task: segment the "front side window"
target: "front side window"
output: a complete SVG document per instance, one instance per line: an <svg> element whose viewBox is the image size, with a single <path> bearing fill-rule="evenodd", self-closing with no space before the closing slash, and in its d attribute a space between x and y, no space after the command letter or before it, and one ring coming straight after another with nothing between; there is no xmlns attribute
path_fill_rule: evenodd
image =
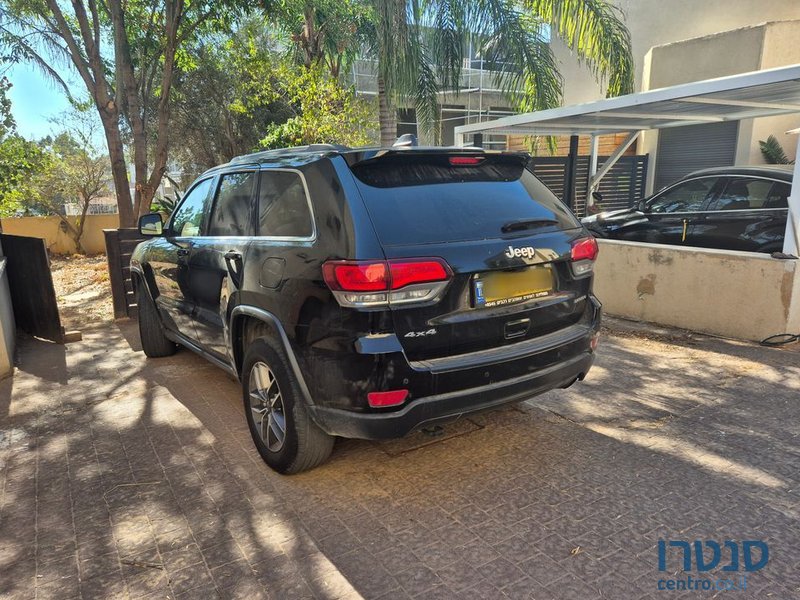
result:
<svg viewBox="0 0 800 600"><path fill-rule="evenodd" d="M191 190L190 190L176 210L171 220L170 229L175 236L182 237L194 237L199 235L204 213L205 213L208 202L213 181L213 178L208 178L196 184Z"/></svg>
<svg viewBox="0 0 800 600"><path fill-rule="evenodd" d="M274 170L261 172L259 190L259 235L273 237L311 237L313 233L312 218L306 193L301 176L295 172Z"/></svg>
<svg viewBox="0 0 800 600"><path fill-rule="evenodd" d="M770 198L770 193L775 183L771 180L747 178L733 178L728 183L721 195L714 204L713 209L721 211L756 209L764 208Z"/></svg>
<svg viewBox="0 0 800 600"><path fill-rule="evenodd" d="M221 178L209 223L207 236L245 236L250 234L250 219L255 177L255 172L227 173Z"/></svg>
<svg viewBox="0 0 800 600"><path fill-rule="evenodd" d="M708 177L688 181L677 185L658 196L648 203L648 211L659 213L688 212L700 211L716 184L718 178Z"/></svg>

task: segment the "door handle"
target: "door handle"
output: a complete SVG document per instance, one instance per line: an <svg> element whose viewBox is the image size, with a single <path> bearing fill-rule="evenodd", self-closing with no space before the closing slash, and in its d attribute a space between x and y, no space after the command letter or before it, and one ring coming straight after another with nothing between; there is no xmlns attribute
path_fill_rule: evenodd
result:
<svg viewBox="0 0 800 600"><path fill-rule="evenodd" d="M231 249L223 255L230 278L233 283L237 288L241 288L242 272L242 253Z"/></svg>
<svg viewBox="0 0 800 600"><path fill-rule="evenodd" d="M683 243L686 239L687 232L688 220L687 219L683 219L682 241Z"/></svg>
<svg viewBox="0 0 800 600"><path fill-rule="evenodd" d="M176 252L178 257L184 257L189 255L189 249L182 248L178 248Z"/></svg>

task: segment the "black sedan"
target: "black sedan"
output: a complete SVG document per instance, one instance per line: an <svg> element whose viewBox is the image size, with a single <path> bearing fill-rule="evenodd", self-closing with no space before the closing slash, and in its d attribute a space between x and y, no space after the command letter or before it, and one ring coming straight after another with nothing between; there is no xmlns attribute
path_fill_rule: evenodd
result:
<svg viewBox="0 0 800 600"><path fill-rule="evenodd" d="M788 211L788 200L792 179L792 166L753 166L749 167L722 167L694 172L650 197L642 200L630 209L603 212L583 218L583 223L596 237L677 245L772 253L782 251Z"/></svg>

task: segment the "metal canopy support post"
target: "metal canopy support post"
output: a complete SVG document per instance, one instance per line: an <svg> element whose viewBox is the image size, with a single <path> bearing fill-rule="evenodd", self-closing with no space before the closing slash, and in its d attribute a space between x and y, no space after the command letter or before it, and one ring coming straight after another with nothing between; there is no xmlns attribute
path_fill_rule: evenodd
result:
<svg viewBox="0 0 800 600"><path fill-rule="evenodd" d="M589 183L587 187L587 208L594 204L592 195L601 180L639 136L642 131L633 131L628 136L615 150L597 171L594 175L589 177ZM596 155L596 149L593 144L592 152Z"/></svg>
<svg viewBox="0 0 800 600"><path fill-rule="evenodd" d="M579 135L571 135L570 140L569 153L568 157L567 168L565 173L564 194L563 201L571 210L575 210L575 184L579 142Z"/></svg>
<svg viewBox="0 0 800 600"><path fill-rule="evenodd" d="M797 134L797 152L795 162L791 191L788 200L788 207L787 222L784 240L783 253L800 257L800 128L787 133Z"/></svg>
<svg viewBox="0 0 800 600"><path fill-rule="evenodd" d="M591 136L590 149L590 157L589 170L587 182L587 205L591 205L592 202L590 198L592 189L590 183L597 173L598 161L599 137L596 133Z"/></svg>

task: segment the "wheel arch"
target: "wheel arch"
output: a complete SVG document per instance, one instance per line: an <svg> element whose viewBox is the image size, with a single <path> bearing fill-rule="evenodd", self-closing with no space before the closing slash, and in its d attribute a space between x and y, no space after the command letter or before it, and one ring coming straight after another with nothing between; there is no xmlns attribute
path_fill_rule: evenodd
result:
<svg viewBox="0 0 800 600"><path fill-rule="evenodd" d="M281 347L300 388L304 400L308 405L313 404L310 393L296 357L284 328L277 317L268 311L249 305L238 305L231 311L230 324L231 347L232 351L234 366L240 379L244 376L242 371L247 344L255 337L269 336L276 340Z"/></svg>

